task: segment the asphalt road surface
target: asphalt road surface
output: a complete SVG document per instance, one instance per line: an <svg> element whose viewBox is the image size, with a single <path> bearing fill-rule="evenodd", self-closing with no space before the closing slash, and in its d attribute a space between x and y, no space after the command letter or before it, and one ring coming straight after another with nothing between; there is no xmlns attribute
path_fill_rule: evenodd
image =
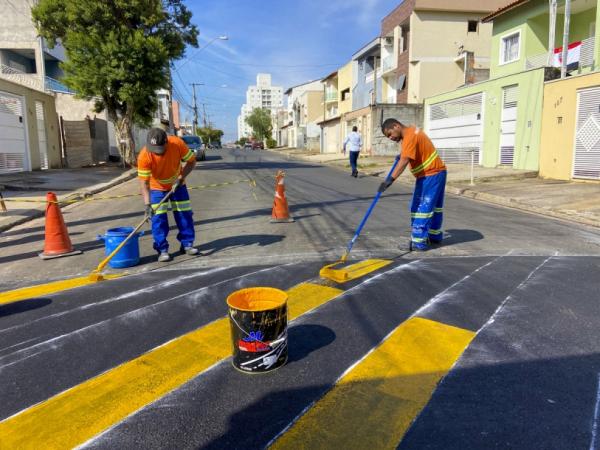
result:
<svg viewBox="0 0 600 450"><path fill-rule="evenodd" d="M383 196L355 249L353 263L370 260L351 282L339 284L318 278L319 267L338 258L381 181L367 176L356 179L337 169L288 160L271 153L228 149L212 152L189 178L190 187L248 179L255 181L191 190L201 257L177 256L171 264L157 265L148 236L141 239L142 262L129 276L52 293L39 286L32 297L10 303L1 301L8 289L89 273L103 254L102 244L94 238L112 226L130 225L141 219L140 198L85 203L68 209L64 214L74 243L85 255L57 260L51 266L37 259L35 248L43 243L43 222L37 221L2 234L0 242L0 345L0 448L265 448L437 448L596 449L599 443L600 307L597 276L600 268L600 236L595 229L449 196L445 205L445 244L427 253L407 253L410 188L396 184ZM239 288L273 286L289 292L289 358L286 365L268 374L247 375L231 366L231 342L225 297ZM296 223L268 223L273 195L273 174L278 169L286 170L286 191ZM136 180L110 191L113 196L137 191Z"/></svg>

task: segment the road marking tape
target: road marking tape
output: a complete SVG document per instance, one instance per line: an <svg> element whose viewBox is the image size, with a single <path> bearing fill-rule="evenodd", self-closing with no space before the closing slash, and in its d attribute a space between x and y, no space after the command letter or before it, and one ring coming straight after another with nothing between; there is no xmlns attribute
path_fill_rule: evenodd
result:
<svg viewBox="0 0 600 450"><path fill-rule="evenodd" d="M346 449L385 448L395 449L414 420L429 401L436 387L475 336L474 332L418 317L413 317L403 323L385 338L381 344L369 352L363 359L347 370L333 388L302 415L275 441L271 448L283 449L342 448Z"/></svg>
<svg viewBox="0 0 600 450"><path fill-rule="evenodd" d="M229 325L227 318L221 318L199 329L172 340L136 358L22 411L0 423L0 448L40 449L71 448L83 443L190 380L220 361L230 356L231 350L230 346ZM343 290L309 283L304 283L289 290L288 315L291 320L339 296Z"/></svg>

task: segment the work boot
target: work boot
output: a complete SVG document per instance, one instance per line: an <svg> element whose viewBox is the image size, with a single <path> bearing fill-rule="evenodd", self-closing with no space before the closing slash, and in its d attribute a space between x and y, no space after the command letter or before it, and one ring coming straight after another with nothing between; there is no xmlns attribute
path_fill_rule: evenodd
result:
<svg viewBox="0 0 600 450"><path fill-rule="evenodd" d="M158 262L168 262L172 259L169 253L165 251L166 252L161 252L158 257Z"/></svg>
<svg viewBox="0 0 600 450"><path fill-rule="evenodd" d="M198 255L199 251L198 249L192 246L188 246L186 247L182 247L181 249L181 253L183 254L192 255L190 256Z"/></svg>

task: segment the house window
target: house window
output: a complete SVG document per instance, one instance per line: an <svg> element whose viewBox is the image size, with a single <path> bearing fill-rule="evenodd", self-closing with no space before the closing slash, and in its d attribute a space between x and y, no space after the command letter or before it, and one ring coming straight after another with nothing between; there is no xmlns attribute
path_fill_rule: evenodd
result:
<svg viewBox="0 0 600 450"><path fill-rule="evenodd" d="M520 31L501 38L501 45L500 64L506 64L518 60L520 56Z"/></svg>
<svg viewBox="0 0 600 450"><path fill-rule="evenodd" d="M347 88L341 92L341 97L342 101L344 101L348 99L350 94L350 88Z"/></svg>
<svg viewBox="0 0 600 450"><path fill-rule="evenodd" d="M468 22L468 32L477 32L478 26L478 21L470 20Z"/></svg>

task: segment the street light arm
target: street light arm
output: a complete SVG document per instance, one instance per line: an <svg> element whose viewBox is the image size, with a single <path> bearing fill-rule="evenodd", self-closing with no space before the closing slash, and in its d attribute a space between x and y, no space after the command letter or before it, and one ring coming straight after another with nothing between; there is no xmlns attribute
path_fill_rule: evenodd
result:
<svg viewBox="0 0 600 450"><path fill-rule="evenodd" d="M185 59L181 65L177 68L174 70L179 70L188 62L189 62L191 56L195 56L196 55L215 41L218 40L226 40L230 39L226 36L219 36L213 38L206 43L201 47L194 52L194 54Z"/></svg>

